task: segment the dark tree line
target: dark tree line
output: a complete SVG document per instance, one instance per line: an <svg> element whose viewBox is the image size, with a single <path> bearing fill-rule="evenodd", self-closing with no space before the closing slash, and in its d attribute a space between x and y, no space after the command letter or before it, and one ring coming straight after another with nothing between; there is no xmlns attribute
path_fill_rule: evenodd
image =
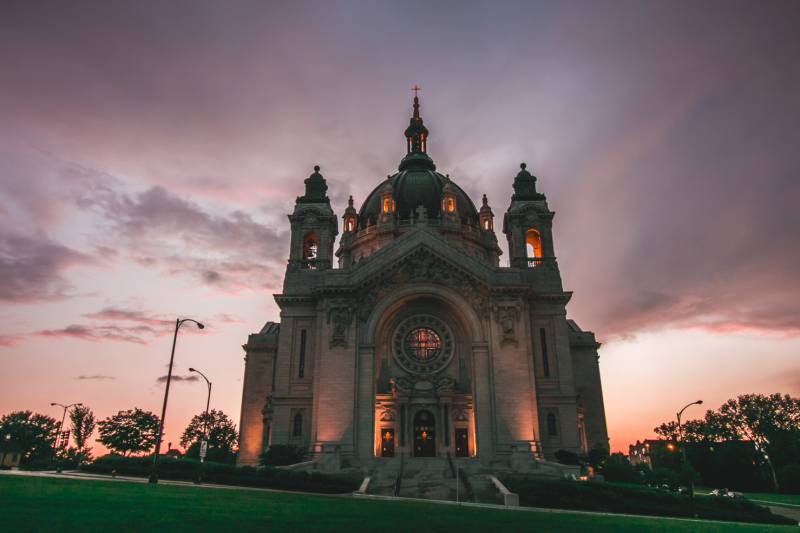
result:
<svg viewBox="0 0 800 533"><path fill-rule="evenodd" d="M53 417L29 411L12 412L0 418L0 437L5 450L21 454L21 466L45 466L57 461L59 465L76 466L92 459L90 441L96 429L99 436L96 440L114 453L126 456L141 454L152 454L158 436L159 418L154 413L137 408L121 411L98 422L89 406L77 405L69 409L69 425L70 439L75 445L55 448L58 438L59 422ZM181 444L186 450L189 457L198 457L200 442L207 434L209 445L207 457L210 461L233 462L238 435L235 426L225 413L216 410L194 416L182 435Z"/></svg>
<svg viewBox="0 0 800 533"><path fill-rule="evenodd" d="M689 420L682 425L680 434L676 422L672 421L662 424L653 430L665 439L684 442L691 463L695 470L702 473L712 463L720 463L723 457L728 465L719 467L744 475L754 462L765 471L773 489L800 493L800 398L775 393L771 395L747 394L727 401L718 410L709 410L702 419Z"/></svg>

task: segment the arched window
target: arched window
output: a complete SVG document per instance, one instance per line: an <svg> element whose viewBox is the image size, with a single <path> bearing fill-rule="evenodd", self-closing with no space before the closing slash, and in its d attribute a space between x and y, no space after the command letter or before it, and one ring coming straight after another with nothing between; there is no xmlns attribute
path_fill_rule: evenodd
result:
<svg viewBox="0 0 800 533"><path fill-rule="evenodd" d="M541 242L541 237L539 232L535 229L530 228L526 233L526 257L537 259L542 257Z"/></svg>
<svg viewBox="0 0 800 533"><path fill-rule="evenodd" d="M446 209L447 212L454 212L455 210L455 199L451 196L447 198Z"/></svg>
<svg viewBox="0 0 800 533"><path fill-rule="evenodd" d="M312 260L317 258L318 250L318 241L316 236L314 232L309 232L305 237L303 241L303 260Z"/></svg>
<svg viewBox="0 0 800 533"><path fill-rule="evenodd" d="M348 218L345 225L347 233L348 232L352 232L355 228L355 220L352 218Z"/></svg>
<svg viewBox="0 0 800 533"><path fill-rule="evenodd" d="M294 418L293 423L293 437L302 437L303 422L303 418L301 413L297 413Z"/></svg>
<svg viewBox="0 0 800 533"><path fill-rule="evenodd" d="M554 413L548 413L546 419L547 427L547 431L549 436L558 436L558 430L556 417Z"/></svg>

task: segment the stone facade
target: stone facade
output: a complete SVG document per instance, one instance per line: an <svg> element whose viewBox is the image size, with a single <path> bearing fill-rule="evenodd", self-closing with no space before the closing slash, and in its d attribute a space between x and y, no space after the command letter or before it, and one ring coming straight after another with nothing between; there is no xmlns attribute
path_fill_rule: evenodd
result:
<svg viewBox="0 0 800 533"><path fill-rule="evenodd" d="M397 172L378 185L357 213L351 199L343 217L343 232L337 252L338 269L333 263L338 224L326 194L327 184L316 166L291 216L291 249L282 293L274 296L281 310L280 323L268 322L261 331L248 337L242 407L239 464L257 464L259 454L273 444L302 446L319 464L356 464L380 457L473 457L488 464L510 464L551 458L561 449L579 453L608 442L597 354L599 346L591 332L582 331L565 313L571 294L563 289L552 237L553 214L524 164L514 181L514 195L502 222L510 254L509 267L501 267L492 211L484 195L480 211L448 175L439 174L427 153L427 135L415 97L414 114L406 131L407 152Z"/></svg>

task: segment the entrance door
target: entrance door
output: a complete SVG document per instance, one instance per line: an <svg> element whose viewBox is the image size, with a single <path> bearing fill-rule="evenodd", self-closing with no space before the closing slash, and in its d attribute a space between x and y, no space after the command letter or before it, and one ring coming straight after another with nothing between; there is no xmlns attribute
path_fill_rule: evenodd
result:
<svg viewBox="0 0 800 533"><path fill-rule="evenodd" d="M456 447L455 452L456 457L469 457L468 434L468 430L465 428L455 428L455 443Z"/></svg>
<svg viewBox="0 0 800 533"><path fill-rule="evenodd" d="M417 413L414 418L414 457L434 457L436 454L435 439L435 420L433 414L426 410L422 410Z"/></svg>
<svg viewBox="0 0 800 533"><path fill-rule="evenodd" d="M394 457L395 453L394 452L394 429L381 429L381 457Z"/></svg>

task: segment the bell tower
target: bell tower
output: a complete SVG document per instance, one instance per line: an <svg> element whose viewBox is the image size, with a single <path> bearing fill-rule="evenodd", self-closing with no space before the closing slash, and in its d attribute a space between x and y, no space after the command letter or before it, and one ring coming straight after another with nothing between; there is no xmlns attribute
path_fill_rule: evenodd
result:
<svg viewBox="0 0 800 533"><path fill-rule="evenodd" d="M536 191L536 184L537 178L526 169L527 164L523 162L513 184L514 192L510 206L504 216L503 225L503 232L507 235L510 261L511 268L535 268L548 263L555 266L555 257L552 236L552 220L555 214L548 208L545 195Z"/></svg>
<svg viewBox="0 0 800 533"><path fill-rule="evenodd" d="M330 201L326 194L327 185L323 176L319 173L320 167L315 165L314 172L305 181L305 194L297 198L294 211L289 217L291 228L291 244L288 271L321 270L332 268L333 247L335 238L338 233L337 219L330 205Z"/></svg>

